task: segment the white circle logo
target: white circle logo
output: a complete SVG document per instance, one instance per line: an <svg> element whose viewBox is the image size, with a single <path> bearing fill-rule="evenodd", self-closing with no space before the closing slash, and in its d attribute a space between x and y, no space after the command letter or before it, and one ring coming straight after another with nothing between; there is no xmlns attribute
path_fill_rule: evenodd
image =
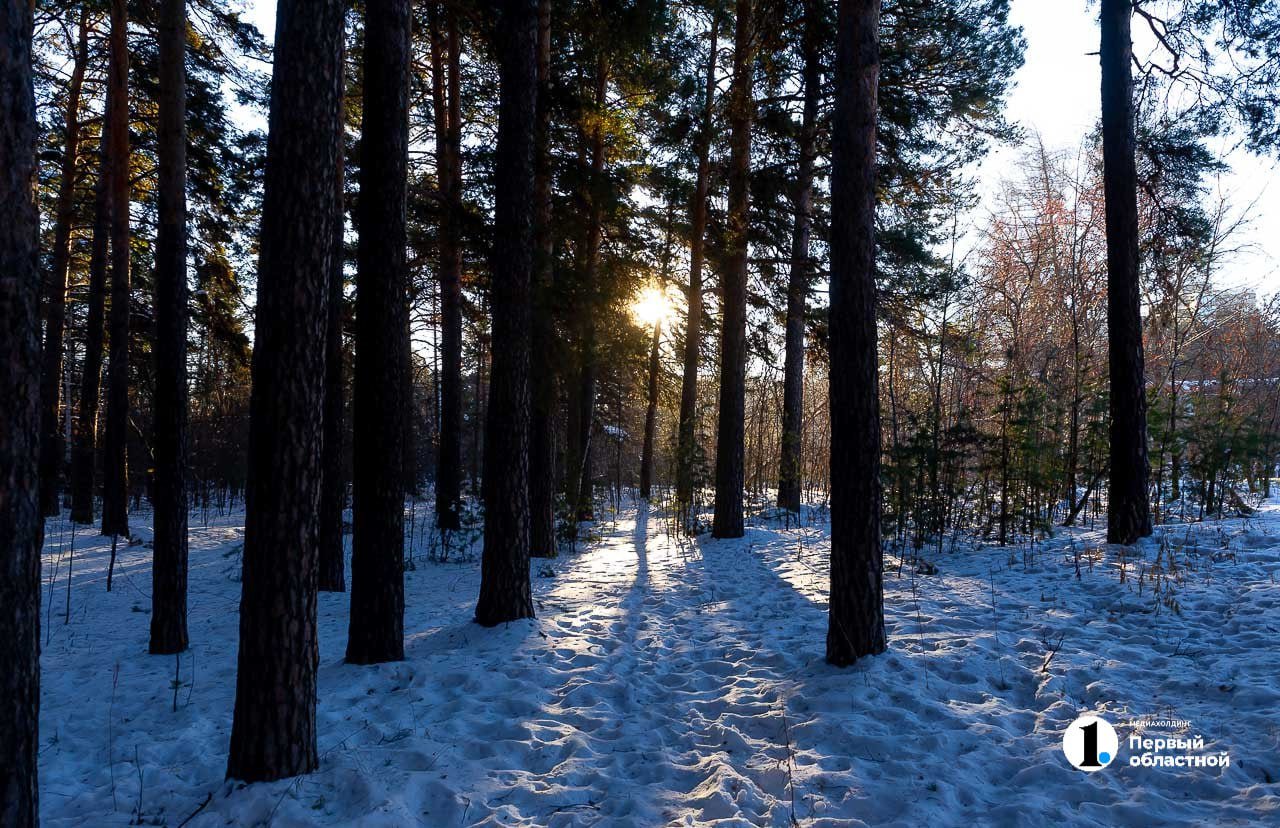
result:
<svg viewBox="0 0 1280 828"><path fill-rule="evenodd" d="M1076 719L1065 731L1063 737L1063 751L1067 759L1075 768L1088 772L1095 772L1108 766L1116 758L1119 743L1115 729L1105 720L1095 715L1085 715Z"/></svg>

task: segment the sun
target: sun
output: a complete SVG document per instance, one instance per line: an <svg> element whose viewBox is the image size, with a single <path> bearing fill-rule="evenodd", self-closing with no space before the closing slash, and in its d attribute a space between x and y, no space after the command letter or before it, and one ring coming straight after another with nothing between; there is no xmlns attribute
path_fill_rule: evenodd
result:
<svg viewBox="0 0 1280 828"><path fill-rule="evenodd" d="M650 327L663 322L671 315L673 309L671 301L665 290L655 285L648 285L638 293L632 302L630 307L632 315L639 324L645 327Z"/></svg>

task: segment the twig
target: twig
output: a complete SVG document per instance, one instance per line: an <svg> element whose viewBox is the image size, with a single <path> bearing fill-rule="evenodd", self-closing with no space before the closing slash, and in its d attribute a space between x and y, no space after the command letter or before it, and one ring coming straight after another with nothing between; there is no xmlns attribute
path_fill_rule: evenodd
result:
<svg viewBox="0 0 1280 828"><path fill-rule="evenodd" d="M211 801L213 796L213 792L209 792L203 802L189 815L178 824L177 828L185 828Z"/></svg>
<svg viewBox="0 0 1280 828"><path fill-rule="evenodd" d="M111 698L109 703L108 718L108 754L107 758L111 780L111 789L113 805L113 812L117 810L116 789L114 770L114 750L113 712L115 695L118 682L119 670L119 662L117 661L114 667Z"/></svg>
<svg viewBox="0 0 1280 828"><path fill-rule="evenodd" d="M1048 652L1042 664L1041 671L1042 674L1047 673L1049 665L1054 657L1059 651L1062 645L1066 633L1060 635L1057 644L1052 647Z"/></svg>

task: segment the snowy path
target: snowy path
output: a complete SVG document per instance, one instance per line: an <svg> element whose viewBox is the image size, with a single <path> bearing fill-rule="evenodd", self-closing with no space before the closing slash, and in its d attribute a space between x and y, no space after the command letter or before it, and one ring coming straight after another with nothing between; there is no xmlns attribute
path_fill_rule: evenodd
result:
<svg viewBox="0 0 1280 828"><path fill-rule="evenodd" d="M126 824L140 811L143 822L176 825L209 800L190 825L735 825L964 824L1237 824L1280 819L1279 654L1274 643L1280 623L1280 515L1272 505L1258 518L1178 530L1167 590L1151 595L1155 541L1123 566L1086 531L1061 537L1035 550L960 550L937 557L938 576L889 575L885 583L890 652L843 671L823 664L827 542L820 531L753 525L742 541L675 541L644 510L595 527L600 539L553 565L556 577L541 577L542 561L533 564L538 619L484 631L468 621L479 579L476 563L419 564L407 574L407 661L373 668L344 665L347 596L321 596L320 771L296 780L247 787L222 782L233 700L241 515L192 532L191 653L180 658L177 708L174 712L174 659L146 656L150 552L144 545L121 549L115 592L103 590L108 544L98 537L78 537L70 624L63 624L65 562L52 592L42 725L42 811L46 824ZM1104 710L1115 724L1151 714L1186 719L1213 751L1229 750L1233 763L1226 769L1110 768L1090 776L1068 766L1059 748L1062 730L1085 710ZM69 540L53 530L46 546L46 579ZM1080 579L1068 543L1083 552Z"/></svg>

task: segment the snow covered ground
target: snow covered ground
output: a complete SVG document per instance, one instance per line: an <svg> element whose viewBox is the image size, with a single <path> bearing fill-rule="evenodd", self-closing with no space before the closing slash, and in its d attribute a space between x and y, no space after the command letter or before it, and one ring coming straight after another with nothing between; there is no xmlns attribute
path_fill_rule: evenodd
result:
<svg viewBox="0 0 1280 828"><path fill-rule="evenodd" d="M820 519L800 530L758 517L741 541L679 540L666 535L667 522L639 507L599 523L578 553L533 566L538 619L486 631L469 621L478 585L478 562L416 563L407 576L407 661L373 668L344 665L348 597L324 593L320 599L321 655L318 710L321 770L306 777L252 786L223 782L232 711L243 514L192 524L189 652L178 658L147 655L150 551L146 543L120 549L113 592L104 591L109 543L82 530L77 536L67 618L68 531L63 521L50 522L44 564L47 621L41 725L41 807L45 825L179 824L214 825L800 825L1280 824L1280 502L1249 519L1167 528L1126 557L1083 530L1031 546L926 552L935 575L890 560L885 585L890 652L843 671L824 664L827 541ZM1230 754L1227 767L1175 768L1129 766L1131 722L1146 718L1186 721L1145 735L1203 736L1205 753ZM1099 711L1120 731L1120 754L1111 766L1090 775L1069 766L1061 750L1063 730L1083 711Z"/></svg>

